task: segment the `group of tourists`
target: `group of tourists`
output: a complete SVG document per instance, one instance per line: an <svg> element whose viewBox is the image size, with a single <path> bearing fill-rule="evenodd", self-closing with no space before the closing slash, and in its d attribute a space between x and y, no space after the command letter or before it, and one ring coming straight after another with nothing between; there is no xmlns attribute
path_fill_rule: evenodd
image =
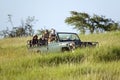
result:
<svg viewBox="0 0 120 80"><path fill-rule="evenodd" d="M43 36L38 39L38 35L33 36L32 43L33 46L36 45L36 44L41 46L42 45L46 45L51 42L56 40L56 33L55 29L52 28L51 31L50 31L46 29L42 35Z"/></svg>

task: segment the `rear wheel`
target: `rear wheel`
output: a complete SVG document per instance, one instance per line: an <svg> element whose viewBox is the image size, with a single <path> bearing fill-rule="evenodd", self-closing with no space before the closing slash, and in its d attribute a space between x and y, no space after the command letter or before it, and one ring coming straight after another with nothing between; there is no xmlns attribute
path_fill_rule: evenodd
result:
<svg viewBox="0 0 120 80"><path fill-rule="evenodd" d="M62 47L62 52L69 51L70 51L68 47Z"/></svg>

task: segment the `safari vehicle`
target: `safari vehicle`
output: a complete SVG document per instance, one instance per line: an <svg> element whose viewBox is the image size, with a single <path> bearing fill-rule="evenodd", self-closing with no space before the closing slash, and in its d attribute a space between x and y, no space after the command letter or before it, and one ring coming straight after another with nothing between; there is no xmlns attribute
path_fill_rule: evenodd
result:
<svg viewBox="0 0 120 80"><path fill-rule="evenodd" d="M41 44L38 39L38 43L34 46L32 46L31 40L29 40L27 41L28 49L31 50L44 53L45 52L61 52L68 51L72 51L77 48L84 47L88 47L86 46L91 47L95 46L99 43L97 42L82 42L79 37L76 33L62 32L57 32L56 35L56 39L54 41L47 43L43 45L39 45Z"/></svg>

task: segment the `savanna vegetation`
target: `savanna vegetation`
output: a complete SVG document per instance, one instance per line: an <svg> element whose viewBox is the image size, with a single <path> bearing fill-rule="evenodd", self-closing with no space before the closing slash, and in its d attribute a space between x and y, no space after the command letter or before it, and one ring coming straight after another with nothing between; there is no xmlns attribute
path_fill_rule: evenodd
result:
<svg viewBox="0 0 120 80"><path fill-rule="evenodd" d="M33 27L36 21L37 21L34 16L32 17L28 16L24 21L22 18L21 23L21 24L17 26L15 26L13 21L12 20L12 15L10 14L8 14L8 22L11 24L12 30L9 29L10 25L9 27L6 27L6 29L0 31L0 36L4 37L2 38L11 37L18 37L29 36L33 36L34 35L34 31ZM4 26L3 25L3 27L4 27Z"/></svg>
<svg viewBox="0 0 120 80"><path fill-rule="evenodd" d="M75 29L79 31L82 34L88 33L88 32L92 34L95 33L102 33L108 31L106 32L115 31L120 31L120 25L119 21L112 20L111 18L106 18L106 16L102 15L101 16L96 14L91 15L85 12L70 11L70 13L71 15L64 20L65 23L72 26L74 30ZM5 30L1 30L0 32L0 36L4 37L2 38L11 37L18 37L29 36L33 36L35 33L34 34L34 29L32 28L36 27L34 25L38 20L34 17L36 16L30 17L32 16L28 16L24 21L23 19L19 22L21 22L20 25L15 26L14 23L16 23L12 21L12 15L10 14L8 14L8 22L11 24L12 30L9 30L10 25L9 27L7 26ZM45 30L45 28L40 28L42 29L38 29L36 33L36 34L43 34Z"/></svg>
<svg viewBox="0 0 120 80"><path fill-rule="evenodd" d="M84 41L97 41L99 42L99 46L92 48L80 48L74 51L76 52L72 53L70 52L58 53L39 53L28 51L27 47L26 46L26 41L29 39L31 39L31 37L24 37L12 38L8 38L0 39L0 80L120 80L120 32L116 31L117 32L110 32L97 34L81 35L80 36L81 40Z"/></svg>

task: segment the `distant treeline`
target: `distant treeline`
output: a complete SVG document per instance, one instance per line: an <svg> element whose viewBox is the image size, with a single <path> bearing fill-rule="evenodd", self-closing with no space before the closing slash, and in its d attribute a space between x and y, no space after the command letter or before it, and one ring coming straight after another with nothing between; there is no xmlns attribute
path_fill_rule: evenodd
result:
<svg viewBox="0 0 120 80"><path fill-rule="evenodd" d="M9 30L8 26L5 30L0 31L0 35L4 37L4 38L7 37L17 37L28 36L32 36L34 33L33 27L33 23L35 20L35 18L33 17L28 17L25 21L21 21L21 25L17 27L14 27L13 23L11 19L11 17L9 17L9 20L12 26L12 30Z"/></svg>
<svg viewBox="0 0 120 80"><path fill-rule="evenodd" d="M77 29L80 33L85 34L88 29L91 34L94 33L99 33L109 31L117 31L119 30L120 32L120 26L119 22L117 22L109 18L107 18L104 16L100 16L95 14L92 16L91 17L88 13L82 12L71 11L70 14L71 12L71 16L66 18L65 20L65 24L66 23L69 25L73 26L73 29ZM0 36L7 37L15 37L28 36L32 36L34 35L33 24L36 20L35 17L29 17L25 20L27 21L21 21L21 26L15 27L13 24L11 17L11 15L8 15L9 19L9 23L10 21L12 28L11 32L7 26L6 30L4 30L0 31ZM42 34L44 31L44 29L40 28L42 29L37 30L37 34Z"/></svg>

